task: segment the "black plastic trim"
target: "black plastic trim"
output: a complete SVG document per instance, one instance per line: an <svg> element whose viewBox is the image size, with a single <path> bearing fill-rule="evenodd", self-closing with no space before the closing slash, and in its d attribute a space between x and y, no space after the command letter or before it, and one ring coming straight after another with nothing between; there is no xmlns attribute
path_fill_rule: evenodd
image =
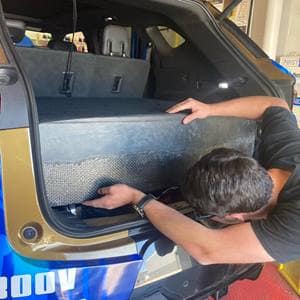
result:
<svg viewBox="0 0 300 300"><path fill-rule="evenodd" d="M278 97L282 96L281 95L279 91L278 91L273 83L267 79L265 75L258 70L256 66L247 60L245 58L243 54L236 48L232 44L228 42L229 40L226 36L222 31L216 20L205 5L201 2L196 0L182 0L181 4L182 3L188 3L193 4L199 6L206 12L207 16L211 23L211 24L215 30L215 33L217 33L221 40L224 44L227 49L231 50L237 58L247 66L265 85L269 90L270 91L270 95Z"/></svg>
<svg viewBox="0 0 300 300"><path fill-rule="evenodd" d="M222 24L222 26L223 26L229 31L246 46L247 46L252 53L256 58L268 58L268 56L262 49L257 46L255 42L248 37L244 32L239 29L239 27L230 20L226 19Z"/></svg>

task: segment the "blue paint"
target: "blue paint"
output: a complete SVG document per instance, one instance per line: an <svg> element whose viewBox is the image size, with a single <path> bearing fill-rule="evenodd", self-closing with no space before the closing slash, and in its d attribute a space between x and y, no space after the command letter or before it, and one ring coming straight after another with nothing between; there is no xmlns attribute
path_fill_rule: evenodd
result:
<svg viewBox="0 0 300 300"><path fill-rule="evenodd" d="M142 260L140 256L136 254L123 257L104 259L95 259L87 261L45 261L28 259L16 253L13 248L9 245L5 230L2 185L2 179L0 175L0 299L30 299L46 300L63 299L78 300L82 299L91 300L95 299L108 300L125 300L130 298L137 276L142 264ZM2 169L0 160L0 171Z"/></svg>

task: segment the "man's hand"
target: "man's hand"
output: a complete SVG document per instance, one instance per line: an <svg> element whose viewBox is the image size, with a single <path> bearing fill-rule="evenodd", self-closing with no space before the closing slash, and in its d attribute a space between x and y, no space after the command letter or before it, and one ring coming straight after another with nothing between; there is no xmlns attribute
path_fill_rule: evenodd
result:
<svg viewBox="0 0 300 300"><path fill-rule="evenodd" d="M125 205L138 203L145 194L138 190L124 184L118 184L107 187L100 188L97 192L101 195L104 195L101 197L93 200L85 201L81 204L88 206L91 206L97 208L114 209Z"/></svg>
<svg viewBox="0 0 300 300"><path fill-rule="evenodd" d="M172 107L167 110L168 113L176 113L185 110L191 110L191 114L187 115L183 120L183 124L187 124L194 120L198 118L203 119L209 116L214 116L235 117L253 120L257 120L261 118L266 109L270 107L281 107L289 110L289 107L286 101L281 99L267 96L251 96L247 97L236 98L226 101L210 104L206 104L198 101L192 98L189 98L179 103Z"/></svg>
<svg viewBox="0 0 300 300"><path fill-rule="evenodd" d="M191 114L190 114L183 119L183 124L187 124L191 122L196 119L203 119L209 116L210 114L210 107L209 105L196 100L192 98L189 98L185 100L168 109L167 112L170 113L177 113L181 111L187 110L191 110Z"/></svg>

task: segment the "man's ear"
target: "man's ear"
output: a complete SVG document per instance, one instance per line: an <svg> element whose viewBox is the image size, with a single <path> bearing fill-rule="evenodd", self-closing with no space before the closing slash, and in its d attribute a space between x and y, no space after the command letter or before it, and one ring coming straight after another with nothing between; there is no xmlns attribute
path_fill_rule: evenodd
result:
<svg viewBox="0 0 300 300"><path fill-rule="evenodd" d="M241 221L239 222L244 222L246 221L245 214L246 213L231 213L233 214L228 214L224 216L224 218L229 220L232 219L230 220L235 219Z"/></svg>

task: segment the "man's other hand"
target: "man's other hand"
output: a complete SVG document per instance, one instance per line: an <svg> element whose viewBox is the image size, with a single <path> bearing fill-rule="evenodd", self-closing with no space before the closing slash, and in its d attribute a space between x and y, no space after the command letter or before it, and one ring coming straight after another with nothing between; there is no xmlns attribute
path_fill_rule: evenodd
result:
<svg viewBox="0 0 300 300"><path fill-rule="evenodd" d="M145 194L138 190L124 184L118 184L107 187L100 188L97 192L102 196L99 198L92 200L85 201L81 204L97 208L114 209L125 205L138 203Z"/></svg>
<svg viewBox="0 0 300 300"><path fill-rule="evenodd" d="M167 110L168 113L177 113L186 110L191 110L191 113L184 118L183 120L183 124L187 124L191 122L196 119L203 119L209 116L210 112L210 106L207 104L201 102L192 98L189 98L175 105Z"/></svg>

